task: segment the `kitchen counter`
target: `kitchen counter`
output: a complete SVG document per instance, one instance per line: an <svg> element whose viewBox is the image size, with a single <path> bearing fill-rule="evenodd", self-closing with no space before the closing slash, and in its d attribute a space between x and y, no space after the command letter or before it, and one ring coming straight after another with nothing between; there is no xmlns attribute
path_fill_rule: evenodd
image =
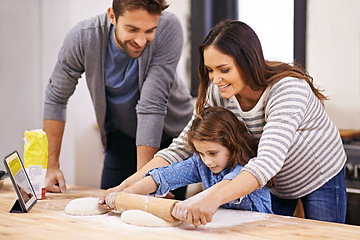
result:
<svg viewBox="0 0 360 240"><path fill-rule="evenodd" d="M339 130L341 138L345 140L348 140L357 136L360 136L360 130L350 129L341 129Z"/></svg>
<svg viewBox="0 0 360 240"><path fill-rule="evenodd" d="M110 213L94 216L67 216L63 211L65 207L71 200L82 197L98 197L103 190L72 186L68 186L68 192L64 194L47 193L45 199L39 200L28 213L8 213L16 199L16 194L8 177L0 190L0 240L17 239L92 239L148 239L226 239L295 239L358 239L360 235L360 227L356 226L315 221L298 218L235 210L229 210L221 209L214 215L213 222L207 225L196 228L185 223L177 227L158 228L133 226L121 222L119 213Z"/></svg>

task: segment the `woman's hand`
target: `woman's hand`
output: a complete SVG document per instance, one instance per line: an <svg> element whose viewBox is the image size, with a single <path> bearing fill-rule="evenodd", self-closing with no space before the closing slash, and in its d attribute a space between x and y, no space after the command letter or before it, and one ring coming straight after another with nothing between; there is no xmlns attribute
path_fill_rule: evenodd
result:
<svg viewBox="0 0 360 240"><path fill-rule="evenodd" d="M193 226L197 227L201 225L204 225L212 221L212 217L213 215L221 204L214 200L208 192L204 191L184 201L178 202L174 207L172 211L172 215L176 218L180 220L186 221L190 224L195 225Z"/></svg>
<svg viewBox="0 0 360 240"><path fill-rule="evenodd" d="M140 184L138 184L144 177L147 172L152 169L159 167L167 166L170 164L166 160L161 157L155 157L149 162L141 169L126 179L119 185L113 188L107 190L100 196L99 201L99 207L103 209L111 209L106 203L105 199L110 193L123 191L131 193L143 194L147 194L156 190L157 186L154 181L147 178L147 182L143 182ZM146 188L142 186L145 184Z"/></svg>
<svg viewBox="0 0 360 240"><path fill-rule="evenodd" d="M108 207L113 210L114 209L116 209L115 203L118 193L119 192L114 192L110 193L105 199L105 202Z"/></svg>
<svg viewBox="0 0 360 240"><path fill-rule="evenodd" d="M110 206L108 201L107 198L110 194L115 193L122 191L125 187L118 185L117 187L111 188L107 190L100 196L99 201L99 206L101 209L105 209L109 210L110 209L115 209L115 199L114 202L113 201L112 206ZM112 200L112 197L111 199L108 200Z"/></svg>
<svg viewBox="0 0 360 240"><path fill-rule="evenodd" d="M212 217L213 215L221 205L242 196L242 195L233 191L234 187L230 182L230 180L222 180L216 184L211 187L188 199L184 201L177 203L174 207L172 211L172 215L176 218L180 220L186 221L190 224L192 224L196 227L206 224L212 221ZM234 186L240 186L236 181Z"/></svg>
<svg viewBox="0 0 360 240"><path fill-rule="evenodd" d="M155 192L158 186L151 176L145 176L147 177L143 178L129 187L125 187L125 183L119 185L113 188L111 188L107 190L100 196L99 201L99 207L103 209L115 209L115 200L118 192L124 192L136 194L146 195L150 193Z"/></svg>

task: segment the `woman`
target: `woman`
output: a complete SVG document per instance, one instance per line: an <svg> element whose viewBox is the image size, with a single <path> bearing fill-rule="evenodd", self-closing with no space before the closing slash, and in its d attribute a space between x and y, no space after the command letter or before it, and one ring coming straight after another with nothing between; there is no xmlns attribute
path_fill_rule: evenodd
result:
<svg viewBox="0 0 360 240"><path fill-rule="evenodd" d="M327 98L314 86L311 78L300 66L268 61L264 59L260 42L254 31L243 22L227 20L220 23L212 29L199 48L200 55L199 70L200 80L199 93L196 105L197 114L207 106L221 106L233 111L245 124L254 138L259 140L257 156L249 160L239 175L229 182L221 182L187 200L176 205L173 212L175 217L190 216L195 219L206 219L200 224L206 224L221 204L234 200L264 186L271 178L275 176L275 187L271 189L272 209L275 214L292 216L299 198L302 202L306 218L327 221L343 223L345 219L346 205L346 193L344 181L344 166L346 157L338 131L325 112L322 102ZM181 134L168 148L158 152L156 156L145 168L163 164L165 160L172 162L184 160L190 156L183 143ZM134 176L123 184L132 184L139 176ZM187 132L187 126L183 132Z"/></svg>
<svg viewBox="0 0 360 240"><path fill-rule="evenodd" d="M158 168L152 170L147 173L146 177L124 190L126 192L138 194L147 194L154 193L155 196L160 197L166 196L172 190L194 183L202 182L205 190L221 181L229 181L239 174L244 165L248 162L248 158L256 155L257 142L250 136L245 125L236 117L234 113L226 109L219 107L211 107L203 110L200 114L193 122L186 136L187 144L190 149L195 154L188 159L178 162L166 167ZM226 208L272 213L271 206L270 194L267 186L254 191L243 197L222 205L221 207ZM109 207L114 208L117 193L112 193L107 196L106 203ZM188 222L192 223L193 219L188 219ZM200 221L193 225L198 226Z"/></svg>
<svg viewBox="0 0 360 240"><path fill-rule="evenodd" d="M272 62L264 60L260 42L255 33L250 27L240 21L224 21L214 27L199 48L200 54L199 72L200 78L199 96L196 105L197 113L206 106L218 105L232 110L237 116L243 120L254 138L259 139L258 153L256 157L251 159L240 174L230 182L208 196L196 199L199 203L193 206L183 203L183 211L187 210L190 214L202 216L211 221L211 217L220 203L243 195L265 185L269 179L275 176L275 187L271 190L273 210L274 214L293 215L298 199L302 201L306 218L343 223L345 219L346 205L346 197L343 168L346 158L338 131L325 112L322 103L326 98L314 86L311 78L303 69L296 65L292 66L281 62ZM245 188L242 182L248 183Z"/></svg>

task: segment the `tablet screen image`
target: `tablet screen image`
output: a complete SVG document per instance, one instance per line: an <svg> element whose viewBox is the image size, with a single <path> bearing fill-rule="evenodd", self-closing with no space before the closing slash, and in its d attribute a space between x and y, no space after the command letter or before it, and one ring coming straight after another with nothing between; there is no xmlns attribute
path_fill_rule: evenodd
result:
<svg viewBox="0 0 360 240"><path fill-rule="evenodd" d="M18 199L13 208L18 208L20 207L19 212L28 212L35 203L36 203L37 199L35 193L28 176L26 172L22 162L21 163L20 157L17 151L15 151L9 155L4 159L4 163L6 167L17 194L18 195ZM20 205L16 207L15 205Z"/></svg>

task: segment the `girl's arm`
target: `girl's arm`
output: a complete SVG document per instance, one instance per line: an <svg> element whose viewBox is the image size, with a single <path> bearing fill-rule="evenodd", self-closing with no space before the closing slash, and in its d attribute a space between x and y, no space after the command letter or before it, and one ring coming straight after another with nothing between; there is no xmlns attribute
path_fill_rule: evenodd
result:
<svg viewBox="0 0 360 240"><path fill-rule="evenodd" d="M147 176L145 177L131 186L125 189L124 190L123 192L138 194L145 195L155 192L157 190L158 186L151 176Z"/></svg>
<svg viewBox="0 0 360 240"><path fill-rule="evenodd" d="M99 207L105 209L109 207L105 204L105 200L108 195L114 192L118 192L123 191L128 188L135 184L139 181L142 180L145 175L149 170L160 167L167 166L169 165L169 162L168 162L164 159L160 157L155 157L149 162L141 169L129 177L125 180L119 185L115 187L109 189L104 192L99 198Z"/></svg>
<svg viewBox="0 0 360 240"><path fill-rule="evenodd" d="M161 196L168 193L169 190L175 189L182 186L202 181L199 175L198 165L199 161L201 161L199 156L195 155L190 158L184 161L175 163L168 167L164 168L159 168L155 171L150 172L150 175L143 178L134 183L126 188L120 189L119 186L108 190L103 202L100 202L100 207L105 209L108 208L114 208L115 200L118 192L122 191L125 192L137 194L144 194L155 193ZM147 174L145 172L143 175Z"/></svg>
<svg viewBox="0 0 360 240"><path fill-rule="evenodd" d="M131 193L144 195L152 193L156 191L158 186L157 185L151 176L146 176L146 177L137 182L129 187L123 190L123 192ZM105 204L111 209L115 209L115 202L118 192L111 192L105 199Z"/></svg>

